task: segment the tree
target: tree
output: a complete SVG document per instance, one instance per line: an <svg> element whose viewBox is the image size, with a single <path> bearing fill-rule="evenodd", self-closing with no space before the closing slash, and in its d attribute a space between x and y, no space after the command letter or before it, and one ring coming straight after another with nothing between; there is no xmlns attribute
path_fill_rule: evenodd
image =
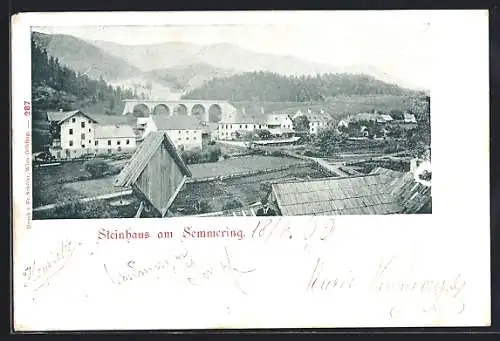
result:
<svg viewBox="0 0 500 341"><path fill-rule="evenodd" d="M309 125L310 123L308 118L304 115L300 115L293 120L294 130L299 131L309 131Z"/></svg>
<svg viewBox="0 0 500 341"><path fill-rule="evenodd" d="M258 136L261 139L269 139L272 135L269 130L265 129L255 129L254 132L254 134Z"/></svg>
<svg viewBox="0 0 500 341"><path fill-rule="evenodd" d="M339 143L344 139L341 134L334 129L326 129L328 130L323 130L319 132L315 141L315 145L319 148L322 153L329 155L337 151Z"/></svg>
<svg viewBox="0 0 500 341"><path fill-rule="evenodd" d="M110 171L110 167L108 163L102 160L90 160L92 161L87 161L84 165L84 169L94 178L102 177L102 176L106 175L106 173Z"/></svg>
<svg viewBox="0 0 500 341"><path fill-rule="evenodd" d="M240 201L234 199L230 201L224 203L222 207L222 210L229 210L239 208L243 206Z"/></svg>

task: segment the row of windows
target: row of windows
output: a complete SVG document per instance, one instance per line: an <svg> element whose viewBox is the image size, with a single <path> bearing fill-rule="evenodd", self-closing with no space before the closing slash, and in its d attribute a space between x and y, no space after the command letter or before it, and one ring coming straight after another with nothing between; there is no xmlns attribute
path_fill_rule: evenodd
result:
<svg viewBox="0 0 500 341"><path fill-rule="evenodd" d="M69 150L66 150L65 154L68 156L71 156L72 151L74 153L73 154L77 156L80 152L76 150L73 151ZM56 154L57 158L61 158L61 152L57 152ZM110 155L113 151L113 149L107 149L107 151ZM119 153L122 150L121 147L118 147L117 150ZM100 151L96 149L96 153Z"/></svg>
<svg viewBox="0 0 500 341"><path fill-rule="evenodd" d="M188 137L186 137L185 140L189 140L191 138ZM183 139L180 137L177 139L180 141ZM194 137L191 139L196 140L196 137Z"/></svg>
<svg viewBox="0 0 500 341"><path fill-rule="evenodd" d="M70 128L69 131L69 135L73 135L73 129ZM91 128L89 128L88 131L91 132ZM81 127L84 128L84 126Z"/></svg>
<svg viewBox="0 0 500 341"><path fill-rule="evenodd" d="M69 146L73 146L74 144L72 140L69 141ZM108 139L107 144L109 147L112 143L112 141L110 140L109 141ZM119 139L117 142L116 140L116 145L121 145L121 141ZM128 138L126 141L126 145L128 145L130 144L130 140ZM95 142L95 146L98 146L99 144L97 140ZM85 146L86 145L82 144L82 148L85 148ZM91 142L89 139L89 144L91 144Z"/></svg>
<svg viewBox="0 0 500 341"><path fill-rule="evenodd" d="M233 125L231 124L227 124L225 125L221 125L221 129L232 129L233 127ZM249 125L251 129L252 127L252 125L245 124L245 125L240 124L239 127L240 129L243 129L243 125L247 130ZM262 129L262 124L256 125L258 124L253 124L253 128L256 129L257 129L257 126L260 129Z"/></svg>

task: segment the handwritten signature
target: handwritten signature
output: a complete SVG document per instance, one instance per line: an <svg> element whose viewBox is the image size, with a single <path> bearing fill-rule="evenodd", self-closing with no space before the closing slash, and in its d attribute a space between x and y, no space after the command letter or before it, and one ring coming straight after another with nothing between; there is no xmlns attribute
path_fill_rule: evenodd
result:
<svg viewBox="0 0 500 341"><path fill-rule="evenodd" d="M228 275L237 289L243 294L247 296L247 292L243 288L241 283L245 275L256 271L256 268L244 269L237 267L228 250L227 246L225 246L222 258L217 265L209 264L205 262L198 260L187 250L171 255L146 266L142 266L134 260L130 260L126 262L124 270L113 270L112 267L105 263L103 265L105 273L113 284L120 285L148 276L159 275L166 272L169 275L182 280L194 286L202 285L213 279L217 275L222 273Z"/></svg>
<svg viewBox="0 0 500 341"><path fill-rule="evenodd" d="M408 278L395 276L394 268L398 258L391 258L380 262L372 283L372 289L378 293L392 293L416 294L423 298L416 303L402 302L396 303L389 311L390 318L403 313L412 314L417 311L423 313L439 313L444 312L457 315L462 314L465 309L465 303L461 300L460 296L467 282L460 273L455 274L447 278L442 277L436 278Z"/></svg>
<svg viewBox="0 0 500 341"><path fill-rule="evenodd" d="M59 243L55 252L50 252L48 257L44 259L34 259L30 264L25 266L22 275L24 279L24 288L32 287L33 291L35 291L47 285L53 277L59 273L65 267L77 248L81 243L70 240L65 240Z"/></svg>

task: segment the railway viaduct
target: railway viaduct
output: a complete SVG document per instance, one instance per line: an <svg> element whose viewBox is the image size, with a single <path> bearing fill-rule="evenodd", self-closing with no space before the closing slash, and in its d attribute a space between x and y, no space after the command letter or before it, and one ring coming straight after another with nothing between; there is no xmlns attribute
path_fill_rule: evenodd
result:
<svg viewBox="0 0 500 341"><path fill-rule="evenodd" d="M154 114L163 115L181 115L198 116L202 121L217 123L226 115L237 110L230 102L213 100L214 101L196 100L128 100L124 100L125 106L122 114L125 115L131 113L139 117L147 117Z"/></svg>

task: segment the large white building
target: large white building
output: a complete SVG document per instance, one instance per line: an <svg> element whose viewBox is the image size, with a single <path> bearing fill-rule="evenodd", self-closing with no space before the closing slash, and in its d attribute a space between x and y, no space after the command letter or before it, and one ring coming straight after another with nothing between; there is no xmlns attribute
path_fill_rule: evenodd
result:
<svg viewBox="0 0 500 341"><path fill-rule="evenodd" d="M202 134L206 129L204 123L191 116L180 115L176 116L158 115L150 115L144 124L144 137L147 137L151 132L162 131L166 133L174 144L180 151L187 150L202 150Z"/></svg>
<svg viewBox="0 0 500 341"><path fill-rule="evenodd" d="M244 108L225 116L219 123L218 128L218 138L221 140L234 140L249 134L251 134L256 130L268 128L268 116L265 114L263 109L259 110L254 108L250 108L251 110Z"/></svg>
<svg viewBox="0 0 500 341"><path fill-rule="evenodd" d="M102 154L112 154L132 152L136 149L136 136L131 126L125 122L118 124L109 125L80 110L66 112L60 111L47 113L47 118L52 127L51 129L55 132L49 149L52 155L59 159L68 159L77 158L85 155Z"/></svg>

